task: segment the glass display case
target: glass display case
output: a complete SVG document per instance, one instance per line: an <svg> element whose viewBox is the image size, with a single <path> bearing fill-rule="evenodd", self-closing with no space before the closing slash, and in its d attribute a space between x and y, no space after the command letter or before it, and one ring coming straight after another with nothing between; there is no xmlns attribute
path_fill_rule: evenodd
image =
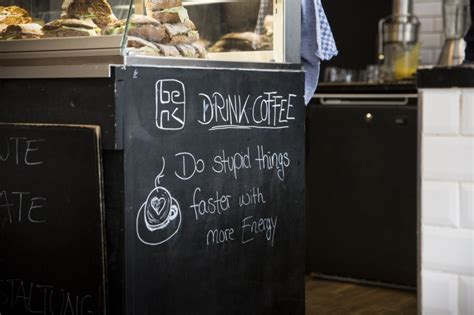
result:
<svg viewBox="0 0 474 315"><path fill-rule="evenodd" d="M300 20L300 1L286 0L0 0L0 71L8 67L37 66L57 66L63 64L74 66L109 64L165 63L177 59L189 59L196 62L223 61L261 63L275 62L282 63L299 63L299 48Z"/></svg>

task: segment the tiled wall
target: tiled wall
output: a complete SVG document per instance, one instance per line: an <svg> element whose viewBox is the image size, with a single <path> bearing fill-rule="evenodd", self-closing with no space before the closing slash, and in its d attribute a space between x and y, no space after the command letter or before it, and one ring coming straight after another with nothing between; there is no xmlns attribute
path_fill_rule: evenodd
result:
<svg viewBox="0 0 474 315"><path fill-rule="evenodd" d="M422 223L421 248L422 285L421 289L423 314L458 314L463 315L474 314L474 89L454 89L421 89L423 127L422 136L422 158L421 219Z"/></svg>
<svg viewBox="0 0 474 315"><path fill-rule="evenodd" d="M442 0L414 0L414 14L419 17L421 24L420 34L421 50L420 54L421 56L422 64L427 65L437 64L442 45L444 41L442 10Z"/></svg>

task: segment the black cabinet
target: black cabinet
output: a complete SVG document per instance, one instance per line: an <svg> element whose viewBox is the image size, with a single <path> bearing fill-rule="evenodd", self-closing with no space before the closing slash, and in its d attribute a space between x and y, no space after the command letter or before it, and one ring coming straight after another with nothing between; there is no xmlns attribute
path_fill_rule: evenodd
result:
<svg viewBox="0 0 474 315"><path fill-rule="evenodd" d="M412 287L416 287L417 259L417 209L417 111L415 94L408 98L403 94L399 98L369 95L356 95L355 100L348 97L337 98L328 97L315 100L307 109L307 223L309 271L324 276L352 279Z"/></svg>

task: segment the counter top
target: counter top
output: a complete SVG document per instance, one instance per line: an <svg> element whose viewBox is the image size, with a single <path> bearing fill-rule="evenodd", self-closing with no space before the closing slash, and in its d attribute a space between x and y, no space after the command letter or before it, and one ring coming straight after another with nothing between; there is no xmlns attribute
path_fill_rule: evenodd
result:
<svg viewBox="0 0 474 315"><path fill-rule="evenodd" d="M440 67L420 68L417 73L417 88L445 88L454 87L467 88L471 87L474 88L474 63L469 65L465 65L449 67Z"/></svg>
<svg viewBox="0 0 474 315"><path fill-rule="evenodd" d="M403 82L383 83L378 84L360 83L331 83L321 82L318 86L316 94L327 93L339 93L362 94L383 94L390 93L388 94L397 93L416 93L416 86L414 81L401 81Z"/></svg>

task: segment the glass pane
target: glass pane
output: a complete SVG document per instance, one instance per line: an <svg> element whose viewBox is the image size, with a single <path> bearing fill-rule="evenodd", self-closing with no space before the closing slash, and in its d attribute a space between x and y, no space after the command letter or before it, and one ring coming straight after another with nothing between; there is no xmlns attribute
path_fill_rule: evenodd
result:
<svg viewBox="0 0 474 315"><path fill-rule="evenodd" d="M265 62L274 60L273 0L146 0L135 2L137 9L130 18L128 34L128 49L125 50L128 55L137 55L200 58L215 60ZM139 6L143 6L143 11L138 10Z"/></svg>
<svg viewBox="0 0 474 315"><path fill-rule="evenodd" d="M23 0L0 0L0 40L36 39L45 38L88 37L93 37L106 35L104 32L108 24L115 22L120 19L127 17L129 8L130 0Z"/></svg>
<svg viewBox="0 0 474 315"><path fill-rule="evenodd" d="M255 61L251 59L260 59L268 61L274 58L272 53L273 47L273 1L246 1L232 2L230 1L219 3L210 4L206 6L199 5L199 1L189 1L189 6L190 16L195 17L196 23L201 35L201 41L206 44L211 58L218 59L241 59L249 61Z"/></svg>
<svg viewBox="0 0 474 315"><path fill-rule="evenodd" d="M114 35L120 40L124 35L123 54L133 56L187 58L235 61L264 62L274 61L282 53L275 50L275 38L281 38L282 28L274 29L273 25L283 26L283 14L275 15L274 0L54 0L0 0L0 40L41 40L45 38L60 40L67 37L100 37L91 43L87 43L87 48L93 49L95 44L99 43L101 37Z"/></svg>

